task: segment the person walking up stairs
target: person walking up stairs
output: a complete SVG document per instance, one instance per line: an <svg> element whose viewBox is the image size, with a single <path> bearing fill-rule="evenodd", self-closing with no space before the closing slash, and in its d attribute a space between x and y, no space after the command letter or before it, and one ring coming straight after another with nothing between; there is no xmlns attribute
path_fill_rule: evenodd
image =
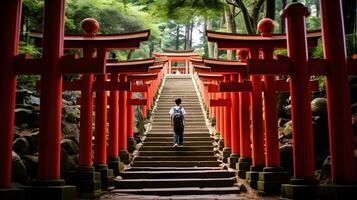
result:
<svg viewBox="0 0 357 200"><path fill-rule="evenodd" d="M241 192L236 185L236 178L234 172L223 169L214 154L213 148L213 139L210 134L205 122L205 118L194 84L192 77L189 75L166 75L163 87L160 96L158 100L157 109L153 114L153 119L152 128L146 137L137 156L129 169L121 173L121 177L115 180L115 192L122 193L129 193L145 195L188 195L211 194L235 194ZM168 113L174 101L177 97L184 99L182 106L186 109L185 122L184 146L180 148L173 148L172 143L173 131Z"/></svg>

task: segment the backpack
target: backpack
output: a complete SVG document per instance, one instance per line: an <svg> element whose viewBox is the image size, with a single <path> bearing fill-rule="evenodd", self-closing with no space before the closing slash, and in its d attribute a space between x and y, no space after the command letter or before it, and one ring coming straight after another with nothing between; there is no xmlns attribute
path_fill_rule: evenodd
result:
<svg viewBox="0 0 357 200"><path fill-rule="evenodd" d="M179 109L173 108L174 110L173 117L172 115L173 119L173 123L175 128L182 128L183 126L183 114L181 108L181 106Z"/></svg>

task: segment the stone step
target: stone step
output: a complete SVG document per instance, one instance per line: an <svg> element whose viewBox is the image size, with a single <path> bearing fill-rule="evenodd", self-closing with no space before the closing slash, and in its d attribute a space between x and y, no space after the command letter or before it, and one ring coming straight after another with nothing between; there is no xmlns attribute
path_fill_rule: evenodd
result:
<svg viewBox="0 0 357 200"><path fill-rule="evenodd" d="M199 145L205 146L212 145L212 141L196 141L190 142L184 141L184 145L191 146L201 146ZM170 142L171 143L165 142L148 142L144 141L143 144L143 145L154 146L172 146L174 145Z"/></svg>
<svg viewBox="0 0 357 200"><path fill-rule="evenodd" d="M140 171L196 171L213 170L222 170L227 171L220 167L131 167L126 170L127 171L131 171L135 172Z"/></svg>
<svg viewBox="0 0 357 200"><path fill-rule="evenodd" d="M186 126L191 125L206 125L206 123L203 119L199 119L192 117L186 117ZM165 119L161 118L154 118L153 123L154 121L153 125L157 125L156 124L161 126L165 125L166 126L170 126L170 121L172 121L168 118L170 117L166 117Z"/></svg>
<svg viewBox="0 0 357 200"><path fill-rule="evenodd" d="M169 136L173 137L173 133L149 133L147 136L147 138L158 137L171 137ZM210 135L207 131L207 133L184 133L184 139L186 135L187 138L188 137L210 137Z"/></svg>
<svg viewBox="0 0 357 200"><path fill-rule="evenodd" d="M153 126L152 129L152 131L164 133L168 133L173 132L173 128L169 126ZM207 131L207 127L203 126L186 126L184 129L184 131L188 133L188 132L195 131Z"/></svg>
<svg viewBox="0 0 357 200"><path fill-rule="evenodd" d="M234 177L236 172L224 170L193 170L191 171L127 171L120 174L121 177L125 179L140 179L138 178L152 179L173 178L171 179L182 178L225 178Z"/></svg>
<svg viewBox="0 0 357 200"><path fill-rule="evenodd" d="M200 118L190 117L186 117L186 121L187 119L186 123L195 123L200 122L204 123L205 121L204 119ZM153 121L156 125L156 123L165 122L169 122L171 121L169 117L165 117L167 118L154 118Z"/></svg>
<svg viewBox="0 0 357 200"><path fill-rule="evenodd" d="M203 111L202 110L199 110L195 111L187 112L186 117L198 117L198 116L202 118L200 119L204 119ZM170 118L169 110L170 112L169 108L168 110L165 110L155 111L154 115L157 116L159 116L163 118L166 118L170 119L169 116Z"/></svg>
<svg viewBox="0 0 357 200"><path fill-rule="evenodd" d="M157 195L162 196L181 195L208 195L212 194L216 195L223 194L239 194L240 192L239 188L237 187L207 187L203 188L197 187L187 187L183 188L153 188L131 189L116 189L111 192L118 193L128 193L142 195ZM201 198L204 199L206 198Z"/></svg>
<svg viewBox="0 0 357 200"><path fill-rule="evenodd" d="M197 151L193 152L189 151L170 151L166 152L160 151L140 151L139 154L139 156L212 156L214 155L213 151Z"/></svg>
<svg viewBox="0 0 357 200"><path fill-rule="evenodd" d="M217 161L135 161L132 166L137 167L215 167L219 166L220 163Z"/></svg>
<svg viewBox="0 0 357 200"><path fill-rule="evenodd" d="M114 182L115 188L126 189L132 188L130 189L149 188L166 188L189 187L229 187L233 185L237 179L233 178L189 178L185 179L114 179Z"/></svg>
<svg viewBox="0 0 357 200"><path fill-rule="evenodd" d="M145 139L145 142L172 142L173 140L173 136L169 137L151 137L151 138L149 137ZM184 143L189 141L193 142L191 141L213 141L213 138L207 137L185 137L184 135Z"/></svg>
<svg viewBox="0 0 357 200"><path fill-rule="evenodd" d="M149 151L208 151L213 150L213 146L185 146L185 145L182 147L164 146L160 147L156 146L150 146L144 145L140 148L140 152Z"/></svg>
<svg viewBox="0 0 357 200"><path fill-rule="evenodd" d="M137 157L136 157L134 162L139 161L217 161L217 157L213 156L139 156Z"/></svg>

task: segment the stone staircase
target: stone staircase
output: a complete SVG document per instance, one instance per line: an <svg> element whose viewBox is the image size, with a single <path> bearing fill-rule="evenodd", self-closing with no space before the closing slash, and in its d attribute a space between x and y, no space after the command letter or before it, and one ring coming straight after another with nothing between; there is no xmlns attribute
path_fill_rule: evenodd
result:
<svg viewBox="0 0 357 200"><path fill-rule="evenodd" d="M153 116L153 121L151 130L147 135L139 151L138 155L131 164L131 168L122 173L119 177L115 179L115 192L122 193L131 193L145 195L190 195L213 194L234 194L239 193L239 189L236 185L236 178L234 172L222 169L214 154L213 147L213 140L205 123L205 119L195 87L191 76L185 75L167 75L158 102L156 110ZM170 125L169 110L174 104L174 100L178 97L182 99L182 105L185 109L187 113L186 118L186 125L184 135L184 147L177 148L173 148L173 132Z"/></svg>

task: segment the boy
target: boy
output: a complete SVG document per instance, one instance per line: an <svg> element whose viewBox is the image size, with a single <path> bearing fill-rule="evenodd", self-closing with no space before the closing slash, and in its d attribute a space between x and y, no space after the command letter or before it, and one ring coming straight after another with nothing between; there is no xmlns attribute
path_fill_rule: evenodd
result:
<svg viewBox="0 0 357 200"><path fill-rule="evenodd" d="M183 135L185 123L185 117L184 117L186 113L183 107L181 105L180 107L181 101L180 97L175 100L176 106L172 107L169 113L170 113L170 119L172 128L173 126L174 136L174 147L180 146L178 147L183 147Z"/></svg>

